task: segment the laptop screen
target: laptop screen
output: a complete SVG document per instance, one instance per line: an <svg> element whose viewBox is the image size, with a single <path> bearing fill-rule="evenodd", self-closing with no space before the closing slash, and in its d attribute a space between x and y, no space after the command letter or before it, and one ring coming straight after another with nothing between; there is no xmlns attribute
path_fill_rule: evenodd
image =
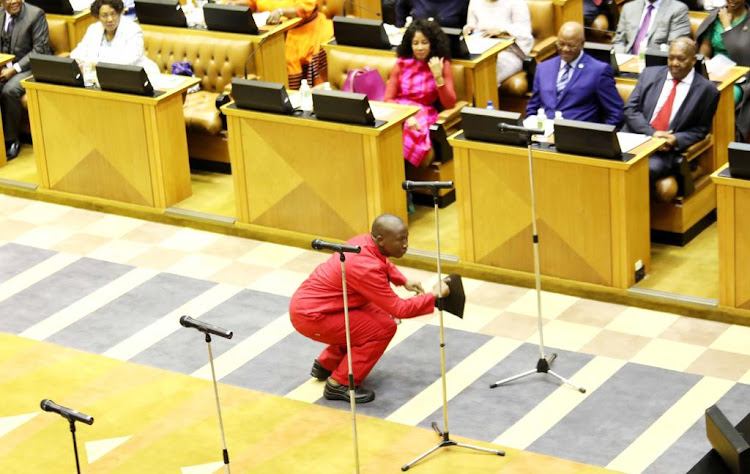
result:
<svg viewBox="0 0 750 474"><path fill-rule="evenodd" d="M30 59L31 71L36 81L79 87L84 87L84 79L76 61L74 59L49 55L45 55L34 53L30 53Z"/></svg>
<svg viewBox="0 0 750 474"><path fill-rule="evenodd" d="M286 114L292 114L294 109L283 84L261 81L236 78L232 80L232 94L237 108L268 112Z"/></svg>

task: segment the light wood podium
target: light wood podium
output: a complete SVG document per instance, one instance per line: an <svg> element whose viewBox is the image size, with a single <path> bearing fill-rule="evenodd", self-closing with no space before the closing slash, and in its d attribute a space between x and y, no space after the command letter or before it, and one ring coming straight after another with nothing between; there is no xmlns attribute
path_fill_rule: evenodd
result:
<svg viewBox="0 0 750 474"><path fill-rule="evenodd" d="M238 109L231 103L222 108L228 119L229 149L239 222L345 240L357 234L368 232L373 219L383 213L392 213L406 220L406 195L401 186L404 179L404 161L402 147L402 122L419 108L395 104L373 103L373 107L385 112L374 114L388 122L377 128L316 120L308 118Z"/></svg>
<svg viewBox="0 0 750 474"><path fill-rule="evenodd" d="M184 91L199 81L195 78L168 76L173 85L156 98L36 82L32 77L22 81L27 93L28 106L39 184L42 188L114 200L122 202L160 208L164 208L191 196L191 187L184 116L182 109Z"/></svg>
<svg viewBox="0 0 750 474"><path fill-rule="evenodd" d="M742 179L732 178L725 165L710 176L716 185L717 193L717 201L719 248L719 304L723 306L750 309L750 256L750 217L747 211L750 207L750 181Z"/></svg>
<svg viewBox="0 0 750 474"><path fill-rule="evenodd" d="M631 151L635 156L627 162L583 157L537 149L533 151L534 175L541 269L543 275L619 288L627 288L635 284L635 264L640 260L648 272L650 261L648 157L662 144L663 140L651 139ZM527 148L466 140L460 132L448 138L454 150L461 258L466 261L525 272L533 272L531 207Z"/></svg>

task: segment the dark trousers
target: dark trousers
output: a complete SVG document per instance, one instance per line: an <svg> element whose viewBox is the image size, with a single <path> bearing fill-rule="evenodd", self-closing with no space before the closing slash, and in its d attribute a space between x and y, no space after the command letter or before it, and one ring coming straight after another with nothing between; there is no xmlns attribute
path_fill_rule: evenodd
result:
<svg viewBox="0 0 750 474"><path fill-rule="evenodd" d="M12 142L18 140L20 128L20 123L22 112L21 97L25 94L25 90L20 83L21 80L31 75L31 71L27 71L16 74L8 81L4 83L0 82L0 106L2 109L2 125L6 142Z"/></svg>
<svg viewBox="0 0 750 474"><path fill-rule="evenodd" d="M649 157L649 179L652 190L657 180L675 174L675 160L677 155L673 153L668 153L656 152Z"/></svg>

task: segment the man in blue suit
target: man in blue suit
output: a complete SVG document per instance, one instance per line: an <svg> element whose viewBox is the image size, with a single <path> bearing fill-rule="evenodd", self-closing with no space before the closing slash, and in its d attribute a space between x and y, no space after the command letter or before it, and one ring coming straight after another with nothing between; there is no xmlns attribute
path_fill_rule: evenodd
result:
<svg viewBox="0 0 750 474"><path fill-rule="evenodd" d="M538 109L543 108L548 119L553 119L556 111L561 112L564 119L603 123L619 126L622 119L623 102L617 90L610 65L596 60L583 52L584 30L580 23L567 22L559 30L557 44L558 56L543 62L538 66L534 80L532 96L527 105L526 117L536 116Z"/></svg>
<svg viewBox="0 0 750 474"><path fill-rule="evenodd" d="M630 96L624 110L625 120L624 131L639 133L665 139L666 143L649 158L650 177L652 189L658 179L667 177L667 181L655 187L659 190L656 197L669 202L676 195L678 183L685 196L691 192L692 177L687 164L681 154L689 147L704 138L709 132L719 99L719 92L713 83L695 72L697 46L691 38L681 37L671 43L667 66L649 67L641 73L637 84Z"/></svg>

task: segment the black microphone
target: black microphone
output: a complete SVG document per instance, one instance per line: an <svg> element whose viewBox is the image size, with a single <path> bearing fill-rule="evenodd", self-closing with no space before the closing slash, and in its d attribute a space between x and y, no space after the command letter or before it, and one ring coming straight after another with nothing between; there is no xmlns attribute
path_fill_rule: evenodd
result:
<svg viewBox="0 0 750 474"><path fill-rule="evenodd" d="M415 181L405 180L402 184L402 188L407 191L419 189L429 189L433 190L438 189L452 189L454 186L453 181Z"/></svg>
<svg viewBox="0 0 750 474"><path fill-rule="evenodd" d="M48 399L43 399L40 404L42 410L56 413L69 420L70 421L79 421L89 425L93 424L94 420L92 416L81 413L73 409L59 405Z"/></svg>
<svg viewBox="0 0 750 474"><path fill-rule="evenodd" d="M529 135L544 134L544 130L540 129L525 128L521 126L511 125L504 123L499 123L497 127L500 132L514 132Z"/></svg>
<svg viewBox="0 0 750 474"><path fill-rule="evenodd" d="M364 6L356 2L354 2L350 0L346 0L344 5L348 4L367 12L375 15L378 17L382 17L382 16L381 12L379 12L370 8ZM344 12L344 14L348 13L345 7Z"/></svg>
<svg viewBox="0 0 750 474"><path fill-rule="evenodd" d="M185 315L180 318L180 323L183 327L190 328L194 328L204 333L219 336L230 340L233 336L233 332L195 319L189 316Z"/></svg>
<svg viewBox="0 0 750 474"><path fill-rule="evenodd" d="M335 252L344 253L342 252L361 253L361 247L359 246L327 242L320 239L314 239L311 244L313 249L320 250L330 250Z"/></svg>

